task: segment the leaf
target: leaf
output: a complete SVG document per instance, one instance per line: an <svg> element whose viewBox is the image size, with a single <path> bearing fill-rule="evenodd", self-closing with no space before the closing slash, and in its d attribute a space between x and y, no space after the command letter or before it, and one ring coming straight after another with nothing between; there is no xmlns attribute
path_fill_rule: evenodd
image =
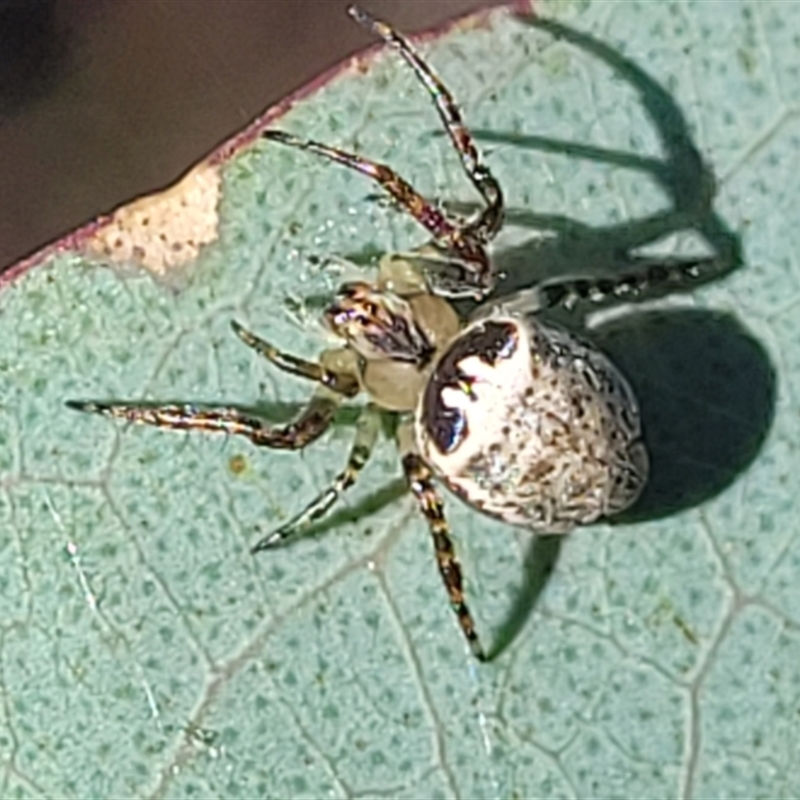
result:
<svg viewBox="0 0 800 800"><path fill-rule="evenodd" d="M713 250L731 269L721 279L626 313L589 316L592 332L627 372L641 400L654 470L648 493L622 523L584 528L563 539L539 539L485 519L452 497L447 503L482 636L501 652L483 666L470 658L440 585L426 528L399 487L396 450L385 438L360 483L326 525L290 547L252 558L248 546L295 511L342 467L353 415L301 454L258 451L246 442L123 426L64 408L67 398L143 398L292 406L307 396L307 385L278 375L229 332L232 318L297 354L312 357L325 345L317 310L342 278L331 255L369 262L375 253L412 248L425 239L414 224L379 202L363 177L257 138L258 124L199 166L181 186L83 229L6 274L0 298L0 463L2 796L787 797L797 794L800 697L800 526L798 519L800 349L797 199L799 17L781 3L694 4L543 3L539 22L496 9L421 45L460 101L508 195L509 221L496 250L509 287L560 274L608 272L627 258ZM260 121L386 160L424 191L457 204L476 202L419 86L391 53L362 58Z"/></svg>

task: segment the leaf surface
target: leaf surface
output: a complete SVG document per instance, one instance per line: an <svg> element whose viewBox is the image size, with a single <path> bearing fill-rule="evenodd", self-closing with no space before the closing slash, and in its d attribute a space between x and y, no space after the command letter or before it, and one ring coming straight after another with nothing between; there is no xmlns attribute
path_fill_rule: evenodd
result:
<svg viewBox="0 0 800 800"><path fill-rule="evenodd" d="M500 653L486 666L470 659L440 583L426 527L399 486L400 469L393 443L384 436L362 480L326 525L289 547L252 558L247 547L298 509L342 467L352 432L352 413L303 454L257 450L244 441L123 426L64 408L66 398L189 400L264 406L273 414L302 402L309 388L258 359L229 331L232 318L299 356L314 357L327 341L317 313L343 276L336 255L367 265L378 252L407 250L425 240L418 227L381 202L363 177L246 133L200 166L180 188L76 233L13 271L0 292L0 641L2 796L324 797L791 797L799 784L800 602L797 476L800 471L800 280L798 226L800 16L783 3L623 3L553 2L540 5L540 22L499 9L419 45L459 100L508 196L509 221L495 249L510 288L555 275L607 273L625 252L673 256L712 249L736 268L722 278L656 304L588 319L593 334L626 371L641 400L654 476L640 506L618 524L591 526L562 539L538 539L482 517L452 497L447 504L481 633ZM385 160L430 196L469 206L476 203L420 86L391 53L379 53L354 63L267 119L271 125Z"/></svg>

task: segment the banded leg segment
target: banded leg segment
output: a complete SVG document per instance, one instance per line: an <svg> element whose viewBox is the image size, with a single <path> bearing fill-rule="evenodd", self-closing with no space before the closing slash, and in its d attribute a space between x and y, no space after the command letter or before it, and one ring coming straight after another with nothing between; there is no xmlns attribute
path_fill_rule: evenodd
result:
<svg viewBox="0 0 800 800"><path fill-rule="evenodd" d="M345 468L306 508L283 525L260 540L250 551L254 553L280 545L293 535L300 532L325 515L345 490L354 484L370 457L376 440L380 424L380 413L375 405L369 404L363 409L357 423L356 433Z"/></svg>
<svg viewBox="0 0 800 800"><path fill-rule="evenodd" d="M471 296L480 299L495 287L496 275L482 238L475 234L468 225L464 226L455 224L438 208L417 192L412 186L389 167L348 152L310 140L304 140L280 130L268 130L261 133L264 138L309 151L344 165L370 177L398 202L400 206L423 226L432 236L431 245L418 251L423 261L428 263L434 273L450 264L457 267L460 277L454 282L440 283L444 293L454 296Z"/></svg>
<svg viewBox="0 0 800 800"><path fill-rule="evenodd" d="M240 435L250 439L255 445L279 449L301 449L322 435L329 426L340 403L341 396L324 387L320 387L298 417L288 425L276 427L270 426L263 419L234 407L210 408L205 409L192 404L177 404L154 406L125 403L110 403L90 401L67 401L66 405L73 409L125 420L137 424L144 424L172 430L195 430Z"/></svg>
<svg viewBox="0 0 800 800"><path fill-rule="evenodd" d="M548 308L558 306L571 310L584 301L598 306L606 302L633 300L641 301L674 291L687 284L696 285L719 273L719 261L711 256L672 263L644 260L638 268L620 275L603 278L571 279L562 279L544 283L534 289L540 297L539 308Z"/></svg>
<svg viewBox="0 0 800 800"><path fill-rule="evenodd" d="M669 294L684 287L700 285L719 275L726 268L716 257L705 257L669 263L643 259L638 268L625 271L622 275L596 278L560 278L546 281L536 286L513 293L501 301L502 307L515 312L532 314L544 309L560 307L572 312L581 303L598 306L615 302L640 302ZM496 306L483 306L470 317L471 321L491 313Z"/></svg>
<svg viewBox="0 0 800 800"><path fill-rule="evenodd" d="M311 152L364 174L380 185L395 201L427 230L437 242L444 246L451 247L460 234L456 225L446 218L443 212L417 192L412 186L388 166L367 159L346 151L311 140L302 139L280 130L265 130L261 137Z"/></svg>
<svg viewBox="0 0 800 800"><path fill-rule="evenodd" d="M487 658L477 636L473 618L465 602L461 567L456 555L445 516L442 501L434 485L432 472L418 455L410 453L403 456L403 468L410 487L429 526L433 541L438 567L450 599L451 605L456 614L462 630L475 657L482 661Z"/></svg>
<svg viewBox="0 0 800 800"><path fill-rule="evenodd" d="M305 360L284 352L249 331L234 320L231 325L235 333L243 342L283 371L314 381L346 397L354 397L360 390L357 360L355 352L343 348L324 352L319 363Z"/></svg>
<svg viewBox="0 0 800 800"><path fill-rule="evenodd" d="M408 40L386 23L376 19L358 6L349 6L348 13L354 20L381 38L388 44L396 49L431 95L442 122L461 160L465 172L486 202L486 208L477 219L468 226L469 231L484 243L495 236L501 228L503 220L503 198L500 186L487 167L482 164L480 154L469 131L465 125L460 111L454 98L441 79L422 58Z"/></svg>

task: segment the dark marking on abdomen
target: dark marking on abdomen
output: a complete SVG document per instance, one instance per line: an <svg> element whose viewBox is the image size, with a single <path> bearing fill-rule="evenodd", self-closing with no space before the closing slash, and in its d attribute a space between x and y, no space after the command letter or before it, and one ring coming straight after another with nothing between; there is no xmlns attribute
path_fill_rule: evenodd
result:
<svg viewBox="0 0 800 800"><path fill-rule="evenodd" d="M460 409L448 407L442 399L442 391L446 388L460 389L467 377L460 368L461 361L471 356L477 356L487 364L494 365L498 360L510 358L516 350L519 336L516 324L509 322L487 321L467 333L457 337L438 363L427 384L424 393L422 419L426 430L441 453L447 454L455 450L468 434L468 428L465 414Z"/></svg>

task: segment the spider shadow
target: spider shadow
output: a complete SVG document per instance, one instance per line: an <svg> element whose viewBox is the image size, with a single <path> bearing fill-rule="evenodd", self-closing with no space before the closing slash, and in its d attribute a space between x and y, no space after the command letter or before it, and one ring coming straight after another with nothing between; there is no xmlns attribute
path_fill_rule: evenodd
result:
<svg viewBox="0 0 800 800"><path fill-rule="evenodd" d="M593 226L563 215L536 213L526 208L509 208L506 215L508 224L549 233L547 237L537 236L499 254L496 259L501 278L495 295L504 296L547 279L579 274L583 277L616 274L641 267L642 260L634 251L680 231L694 230L705 241L714 255L715 267L704 280L715 280L743 265L739 238L712 209L716 185L714 175L695 145L682 112L669 92L635 63L607 44L553 20L518 15L519 23L548 33L556 40L565 41L601 61L613 71L615 77L635 90L661 144L664 156L657 158L541 136L480 129L472 131L481 143L497 143L521 149L553 153L640 172L650 177L662 188L667 199L667 207L649 216L604 226ZM696 281L685 289L692 290L701 283ZM476 206L459 205L466 210Z"/></svg>
<svg viewBox="0 0 800 800"><path fill-rule="evenodd" d="M495 630L491 646L487 651L487 661L492 661L497 657L514 641L525 625L549 579L556 565L563 540L561 535L533 536L523 562L523 585L505 619L499 628Z"/></svg>
<svg viewBox="0 0 800 800"><path fill-rule="evenodd" d="M635 314L612 322L593 331L593 338L623 371L639 401L645 442L650 456L650 475L639 500L630 508L610 521L620 524L663 518L697 506L716 496L749 467L759 453L774 418L777 380L776 372L763 346L729 313L694 309L682 309Z"/></svg>
<svg viewBox="0 0 800 800"><path fill-rule="evenodd" d="M619 365L639 399L645 440L651 460L650 476L642 495L632 508L612 520L617 525L662 518L695 506L717 495L751 464L758 453L773 422L777 376L765 350L731 314L691 309L633 313L592 329L589 337ZM552 20L522 16L520 22L575 46L601 61L636 91L660 141L664 157L653 158L540 136L484 130L473 131L479 140L599 162L646 173L663 188L668 206L654 215L598 228L561 215L536 214L528 209L508 209L509 224L549 232L548 238L535 237L499 254L496 260L502 278L496 293L499 298L560 276L612 276L638 269L654 260L636 255L636 250L676 232L693 230L711 249L714 267L702 280L677 289L689 292L702 283L716 280L743 266L740 239L713 210L715 179L692 140L684 116L671 95L643 69L609 45ZM525 625L557 563L563 536L534 537L524 560L522 587L497 633L489 658L500 655ZM553 313L554 320L570 328L585 324L589 309L579 307L577 314Z"/></svg>
<svg viewBox="0 0 800 800"><path fill-rule="evenodd" d="M634 313L592 331L592 338L623 371L639 401L644 437L650 460L650 474L640 497L631 508L607 521L615 527L664 518L695 507L721 493L756 459L774 419L777 383L775 370L763 346L729 313L691 309ZM536 536L532 541L523 564L523 585L497 634L489 658L495 658L511 643L524 626L555 567L564 538L560 536Z"/></svg>

